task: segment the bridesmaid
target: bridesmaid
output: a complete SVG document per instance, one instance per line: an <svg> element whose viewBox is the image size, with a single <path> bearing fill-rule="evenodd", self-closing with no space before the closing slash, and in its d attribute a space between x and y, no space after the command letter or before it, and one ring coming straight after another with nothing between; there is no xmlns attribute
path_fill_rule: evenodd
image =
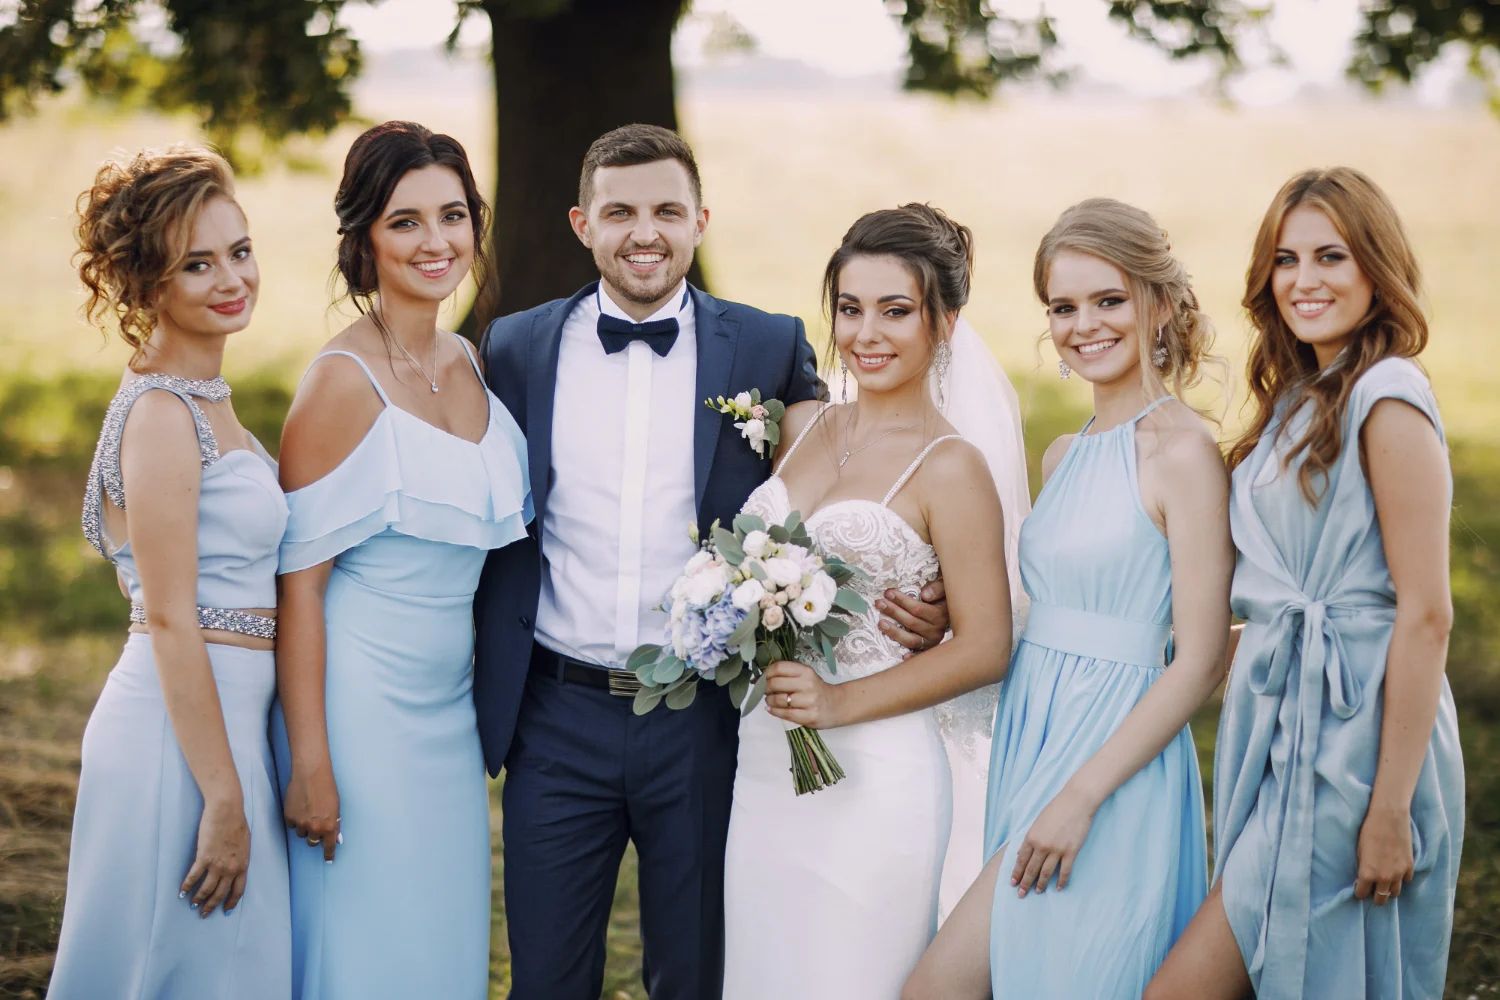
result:
<svg viewBox="0 0 1500 1000"><path fill-rule="evenodd" d="M221 369L226 340L250 324L260 278L228 164L204 148L175 147L105 165L79 201L80 274L89 295L85 313L103 328L106 316L134 350L119 390L109 405L86 488L82 527L90 542L114 565L131 601L130 634L85 729L61 937L48 996L54 1000L203 1000L272 1000L289 997L291 953L286 855L266 727L275 683L276 557L288 516L273 460L237 420Z"/></svg>
<svg viewBox="0 0 1500 1000"><path fill-rule="evenodd" d="M1063 378L1076 371L1093 385L1095 414L1081 432L1055 441L1043 458L1044 485L1019 538L1022 581L1032 601L1024 634L1001 688L992 748L984 872L947 921L906 986L905 998L1078 997L1136 1000L1202 900L1206 890L1207 858L1201 783L1188 722L1223 677L1232 555L1226 512L1228 481L1216 443L1205 421L1177 397L1197 382L1209 351L1211 328L1164 234L1146 213L1115 201L1095 198L1068 209L1040 244L1033 283L1046 307Z"/></svg>
<svg viewBox="0 0 1500 1000"><path fill-rule="evenodd" d="M278 659L281 719L276 748L285 794L292 877L294 996L306 1000L377 997L487 997L491 866L488 793L472 699L472 601L486 553L522 537L531 514L523 437L505 407L488 392L468 342L437 327L439 309L482 255L487 211L460 143L411 122L386 122L354 140L334 204L340 221L339 273L363 315L315 357L293 402L284 431L282 477L292 514L280 555L284 629Z"/></svg>
<svg viewBox="0 0 1500 1000"><path fill-rule="evenodd" d="M1239 552L1233 587L1233 612L1247 620L1224 700L1215 767L1216 886L1148 993L1153 997L1293 997L1440 998L1443 994L1463 831L1464 781L1454 705L1444 671L1451 617L1448 552L1451 479L1437 402L1415 358L1427 344L1416 260L1393 207L1373 181L1347 167L1298 174L1279 191L1257 233L1244 301L1255 329L1247 372L1257 412L1233 450L1232 533Z"/></svg>

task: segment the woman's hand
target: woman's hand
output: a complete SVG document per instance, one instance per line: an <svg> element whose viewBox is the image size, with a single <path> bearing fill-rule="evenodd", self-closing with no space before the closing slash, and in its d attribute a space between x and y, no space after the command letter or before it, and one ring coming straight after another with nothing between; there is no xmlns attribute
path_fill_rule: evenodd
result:
<svg viewBox="0 0 1500 1000"><path fill-rule="evenodd" d="M322 846L325 862L333 863L337 845L343 840L340 830L339 796L331 768L326 764L314 767L293 768L285 799L284 814L287 825L295 829L297 836L306 840L309 846Z"/></svg>
<svg viewBox="0 0 1500 1000"><path fill-rule="evenodd" d="M766 706L773 716L791 723L813 729L831 729L845 724L841 711L842 699L839 686L824 682L812 668L796 661L779 661L771 664L766 671Z"/></svg>
<svg viewBox="0 0 1500 1000"><path fill-rule="evenodd" d="M1055 874L1059 891L1067 886L1073 865L1090 829L1096 806L1079 793L1064 786L1033 822L1018 852L1010 881L1023 898L1034 885L1037 893L1042 893Z"/></svg>
<svg viewBox="0 0 1500 1000"><path fill-rule="evenodd" d="M1357 877L1354 894L1357 899L1372 898L1375 906L1383 906L1393 898L1399 897L1403 885L1412 880L1414 873L1414 854L1409 810L1378 806L1372 803L1362 824L1357 845Z"/></svg>
<svg viewBox="0 0 1500 1000"><path fill-rule="evenodd" d="M206 917L222 903L226 914L232 911L244 893L250 853L250 833L244 812L242 796L237 786L232 793L206 801L199 825L195 859L180 887L179 897L184 898L192 891L192 907L200 909L200 916Z"/></svg>
<svg viewBox="0 0 1500 1000"><path fill-rule="evenodd" d="M918 597L909 596L897 590L887 590L875 605L881 616L879 626L883 633L913 652L919 652L937 645L943 640L951 624L943 578L939 577L923 589Z"/></svg>

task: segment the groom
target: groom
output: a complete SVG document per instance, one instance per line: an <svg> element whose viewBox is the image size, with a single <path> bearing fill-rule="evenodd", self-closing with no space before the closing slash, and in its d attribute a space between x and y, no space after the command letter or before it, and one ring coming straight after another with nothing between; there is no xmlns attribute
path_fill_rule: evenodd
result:
<svg viewBox="0 0 1500 1000"><path fill-rule="evenodd" d="M508 770L503 792L504 891L512 964L512 1000L597 1000L601 992L608 918L626 840L638 851L644 984L653 1000L711 1000L720 996L723 965L723 866L737 748L738 715L723 689L705 683L690 708L632 714L636 678L622 666L637 644L664 641L666 616L655 609L695 549L686 529L731 520L772 468L706 400L755 389L788 405L823 395L802 321L719 300L687 284L684 278L708 224L693 153L675 131L631 124L597 139L585 156L571 227L592 253L602 278L572 296L493 321L480 343L489 385L527 433L535 519L527 538L489 554L476 597L476 705L488 770ZM937 642L946 626L946 608L899 598L884 627L911 649Z"/></svg>

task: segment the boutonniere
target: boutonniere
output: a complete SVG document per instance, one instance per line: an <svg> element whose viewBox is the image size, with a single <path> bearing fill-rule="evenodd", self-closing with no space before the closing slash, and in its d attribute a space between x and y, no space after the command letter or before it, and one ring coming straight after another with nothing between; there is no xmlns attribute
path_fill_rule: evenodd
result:
<svg viewBox="0 0 1500 1000"><path fill-rule="evenodd" d="M760 458L765 458L768 444L773 451L780 442L779 424L785 414L785 405L776 399L762 399L758 389L752 389L728 399L722 396L704 401L705 405L719 413L733 417L736 421L735 426Z"/></svg>

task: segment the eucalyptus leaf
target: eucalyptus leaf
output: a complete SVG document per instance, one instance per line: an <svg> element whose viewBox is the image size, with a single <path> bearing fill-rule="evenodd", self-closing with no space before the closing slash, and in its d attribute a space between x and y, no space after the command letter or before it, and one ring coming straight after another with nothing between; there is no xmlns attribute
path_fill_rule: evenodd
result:
<svg viewBox="0 0 1500 1000"><path fill-rule="evenodd" d="M756 644L753 636L738 647L738 656L743 661L748 661L753 660L755 654Z"/></svg>
<svg viewBox="0 0 1500 1000"><path fill-rule="evenodd" d="M833 603L834 607L850 613L865 613L868 609L868 604L864 598L855 591L845 588L840 588L835 595Z"/></svg>
<svg viewBox="0 0 1500 1000"><path fill-rule="evenodd" d="M784 523L784 527L790 534L795 534L802 525L803 521L800 511L792 510Z"/></svg>
<svg viewBox="0 0 1500 1000"><path fill-rule="evenodd" d="M752 405L760 405L761 401L761 394L759 388L752 388L750 391Z"/></svg>
<svg viewBox="0 0 1500 1000"><path fill-rule="evenodd" d="M818 633L818 639L824 659L830 673L837 673L837 668L836 657L834 647L834 643L826 634Z"/></svg>
<svg viewBox="0 0 1500 1000"><path fill-rule="evenodd" d="M690 706L695 698L697 690L697 682L690 679L688 683L683 683L675 686L665 694L665 703L669 709L680 710Z"/></svg>
<svg viewBox="0 0 1500 1000"><path fill-rule="evenodd" d="M741 709L742 716L747 715L759 704L764 695L767 681L765 675L760 675L751 687Z"/></svg>
<svg viewBox="0 0 1500 1000"><path fill-rule="evenodd" d="M759 624L760 618L760 609L753 606L728 638L725 645L731 648L738 647L753 639L755 631Z"/></svg>
<svg viewBox="0 0 1500 1000"><path fill-rule="evenodd" d="M763 519L753 514L740 514L734 519L733 526L736 534L747 535L752 531L766 531L766 525Z"/></svg>
<svg viewBox="0 0 1500 1000"><path fill-rule="evenodd" d="M762 642L758 645L754 661L762 669L764 669L777 659L778 651L774 644L767 642Z"/></svg>
<svg viewBox="0 0 1500 1000"><path fill-rule="evenodd" d="M789 531L783 526L779 525L773 525L768 529L768 533L771 539L778 544L787 544L790 540L791 536Z"/></svg>
<svg viewBox="0 0 1500 1000"><path fill-rule="evenodd" d="M728 692L732 702L737 708L742 705L751 686L751 677L749 671L741 671L728 684Z"/></svg>
<svg viewBox="0 0 1500 1000"><path fill-rule="evenodd" d="M764 568L763 564L759 560L748 563L748 569L751 576L763 583L768 581L769 577ZM776 531L773 527L772 532Z"/></svg>
<svg viewBox="0 0 1500 1000"><path fill-rule="evenodd" d="M816 627L822 634L832 639L837 640L848 634L850 627L849 623L841 619L829 616Z"/></svg>
<svg viewBox="0 0 1500 1000"><path fill-rule="evenodd" d="M637 671L641 666L652 663L659 657L663 650L662 645L644 644L636 648L629 656L625 664L625 668L633 672Z"/></svg>
<svg viewBox="0 0 1500 1000"><path fill-rule="evenodd" d="M654 684L661 685L671 685L680 679L687 670L687 664L673 655L657 662L654 667L651 679Z"/></svg>
<svg viewBox="0 0 1500 1000"><path fill-rule="evenodd" d="M765 428L765 439L773 447L779 445L781 440L780 429L778 423L767 421L764 426Z"/></svg>
<svg viewBox="0 0 1500 1000"><path fill-rule="evenodd" d="M743 548L740 542L733 533L717 526L712 535L714 544L723 558L732 565L737 566L743 561L745 556Z"/></svg>
<svg viewBox="0 0 1500 1000"><path fill-rule="evenodd" d="M786 410L785 404L779 400L773 399L769 399L763 403L771 420L778 422L784 418Z"/></svg>
<svg viewBox="0 0 1500 1000"><path fill-rule="evenodd" d="M645 715L655 708L663 698L663 690L658 688L643 687L634 696L632 708L635 715Z"/></svg>
<svg viewBox="0 0 1500 1000"><path fill-rule="evenodd" d="M715 681L718 686L727 686L744 672L744 659L739 655L730 655L715 670Z"/></svg>

